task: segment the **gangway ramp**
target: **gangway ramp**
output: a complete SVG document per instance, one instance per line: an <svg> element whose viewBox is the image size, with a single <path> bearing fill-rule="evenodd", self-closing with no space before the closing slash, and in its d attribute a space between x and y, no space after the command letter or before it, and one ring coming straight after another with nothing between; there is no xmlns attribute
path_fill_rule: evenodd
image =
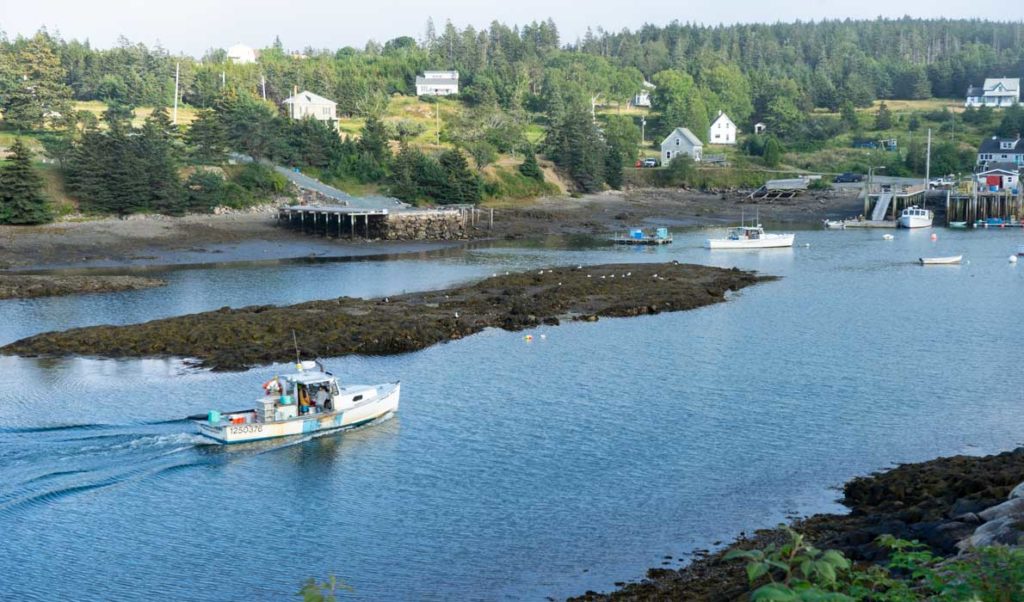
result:
<svg viewBox="0 0 1024 602"><path fill-rule="evenodd" d="M883 221L894 196L893 193L883 193L878 196L878 199L873 209L871 217L872 221Z"/></svg>

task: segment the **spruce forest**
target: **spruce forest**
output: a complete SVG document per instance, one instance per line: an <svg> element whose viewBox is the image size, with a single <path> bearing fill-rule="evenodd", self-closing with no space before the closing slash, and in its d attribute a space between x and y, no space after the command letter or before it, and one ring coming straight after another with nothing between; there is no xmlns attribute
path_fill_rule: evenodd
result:
<svg viewBox="0 0 1024 602"><path fill-rule="evenodd" d="M494 21L487 29L427 23L424 32L356 47L317 49L291 39L292 50L276 38L252 64L233 64L219 48L198 57L180 56L122 38L114 48L93 48L89 41L67 40L43 30L31 37L0 38L0 127L38 142L40 155L56 164L64 188L84 211L106 213L203 211L222 204L237 206L265 199L284 190L282 178L261 164L225 166L232 152L300 169L330 183L391 194L412 202L476 203L486 198L523 197L557 192L537 164L537 156L552 163L571 191L588 192L623 186L635 161L649 153L642 142L656 142L680 125L706 139L710 122L723 110L744 134L733 163L742 167L840 170L882 160L894 175L920 173L922 127L951 133L936 146L938 165L951 171L969 170L979 136L1024 131L1022 109L952 112L947 108L892 115L881 101L963 100L965 90L989 77L1024 77L1024 23L907 19L708 26L678 23L610 33L598 28L575 40L563 40L552 20L511 27ZM418 100L421 120L393 114L396 106L415 97L415 77L432 68L459 71L461 92L455 98ZM308 90L338 102L340 134L318 122L288 120L280 104L296 90ZM899 153L863 160L848 153L826 160L814 154L839 140L889 136L893 130L910 135ZM187 124L170 122L176 67L180 69L180 105L191 114ZM636 94L651 89L651 110L640 113L627 110ZM684 171L645 183L678 182ZM768 135L752 135L754 122L765 123ZM135 110L153 108L143 120Z"/></svg>

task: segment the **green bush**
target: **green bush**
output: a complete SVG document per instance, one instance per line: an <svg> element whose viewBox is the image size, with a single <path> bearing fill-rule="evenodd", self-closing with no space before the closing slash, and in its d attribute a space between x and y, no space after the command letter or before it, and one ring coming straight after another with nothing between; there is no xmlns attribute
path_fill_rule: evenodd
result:
<svg viewBox="0 0 1024 602"><path fill-rule="evenodd" d="M554 195L560 192L556 185L524 175L518 170L506 170L500 168L496 170L493 178L488 178L484 185L485 195L491 198L505 198L518 199L533 198L548 195Z"/></svg>
<svg viewBox="0 0 1024 602"><path fill-rule="evenodd" d="M247 163L232 181L259 198L267 198L282 193L287 189L288 181L286 177L261 163Z"/></svg>
<svg viewBox="0 0 1024 602"><path fill-rule="evenodd" d="M840 552L833 550L822 551L807 543L802 535L786 527L791 540L782 546L771 545L762 550L734 550L725 555L725 560L742 559L748 561L746 573L753 590L748 598L753 602L856 602L964 601L981 602L1024 602L1024 550L998 546L982 548L949 560L934 555L921 544L883 535L876 542L890 551L889 563L856 567Z"/></svg>

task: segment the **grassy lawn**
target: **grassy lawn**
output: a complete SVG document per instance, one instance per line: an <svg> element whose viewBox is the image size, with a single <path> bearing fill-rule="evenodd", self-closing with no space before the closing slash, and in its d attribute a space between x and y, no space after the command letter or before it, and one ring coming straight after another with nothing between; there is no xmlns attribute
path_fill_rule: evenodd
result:
<svg viewBox="0 0 1024 602"><path fill-rule="evenodd" d="M76 111L87 111L93 113L97 118L101 118L103 113L107 109L107 104L101 101L75 101L74 106ZM188 126L196 117L197 109L189 106L179 105L178 110L178 124ZM137 107L134 111L133 125L137 126L141 126L144 121L153 111L154 107ZM173 116L173 108L168 106L167 110L169 115Z"/></svg>
<svg viewBox="0 0 1024 602"><path fill-rule="evenodd" d="M394 95L390 100L386 112L382 117L382 122L394 124L404 121L412 122L425 129L409 141L414 145L427 149L437 149L438 120L442 128L445 121L461 112L461 105L456 101L445 99L438 99L436 103L422 101L416 97ZM359 137L366 120L361 117L341 117L338 122L338 129L343 135ZM442 142L439 148L447 148L451 146Z"/></svg>

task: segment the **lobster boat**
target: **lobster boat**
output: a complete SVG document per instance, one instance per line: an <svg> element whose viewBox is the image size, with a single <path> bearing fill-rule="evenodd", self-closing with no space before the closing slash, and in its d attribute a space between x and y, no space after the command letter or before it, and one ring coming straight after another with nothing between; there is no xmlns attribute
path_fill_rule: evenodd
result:
<svg viewBox="0 0 1024 602"><path fill-rule="evenodd" d="M296 364L296 373L276 377L263 384L263 394L250 409L232 412L210 411L203 420L196 420L199 433L222 444L232 444L351 428L363 425L397 411L400 397L400 382L371 385L343 385L317 361L303 361Z"/></svg>

